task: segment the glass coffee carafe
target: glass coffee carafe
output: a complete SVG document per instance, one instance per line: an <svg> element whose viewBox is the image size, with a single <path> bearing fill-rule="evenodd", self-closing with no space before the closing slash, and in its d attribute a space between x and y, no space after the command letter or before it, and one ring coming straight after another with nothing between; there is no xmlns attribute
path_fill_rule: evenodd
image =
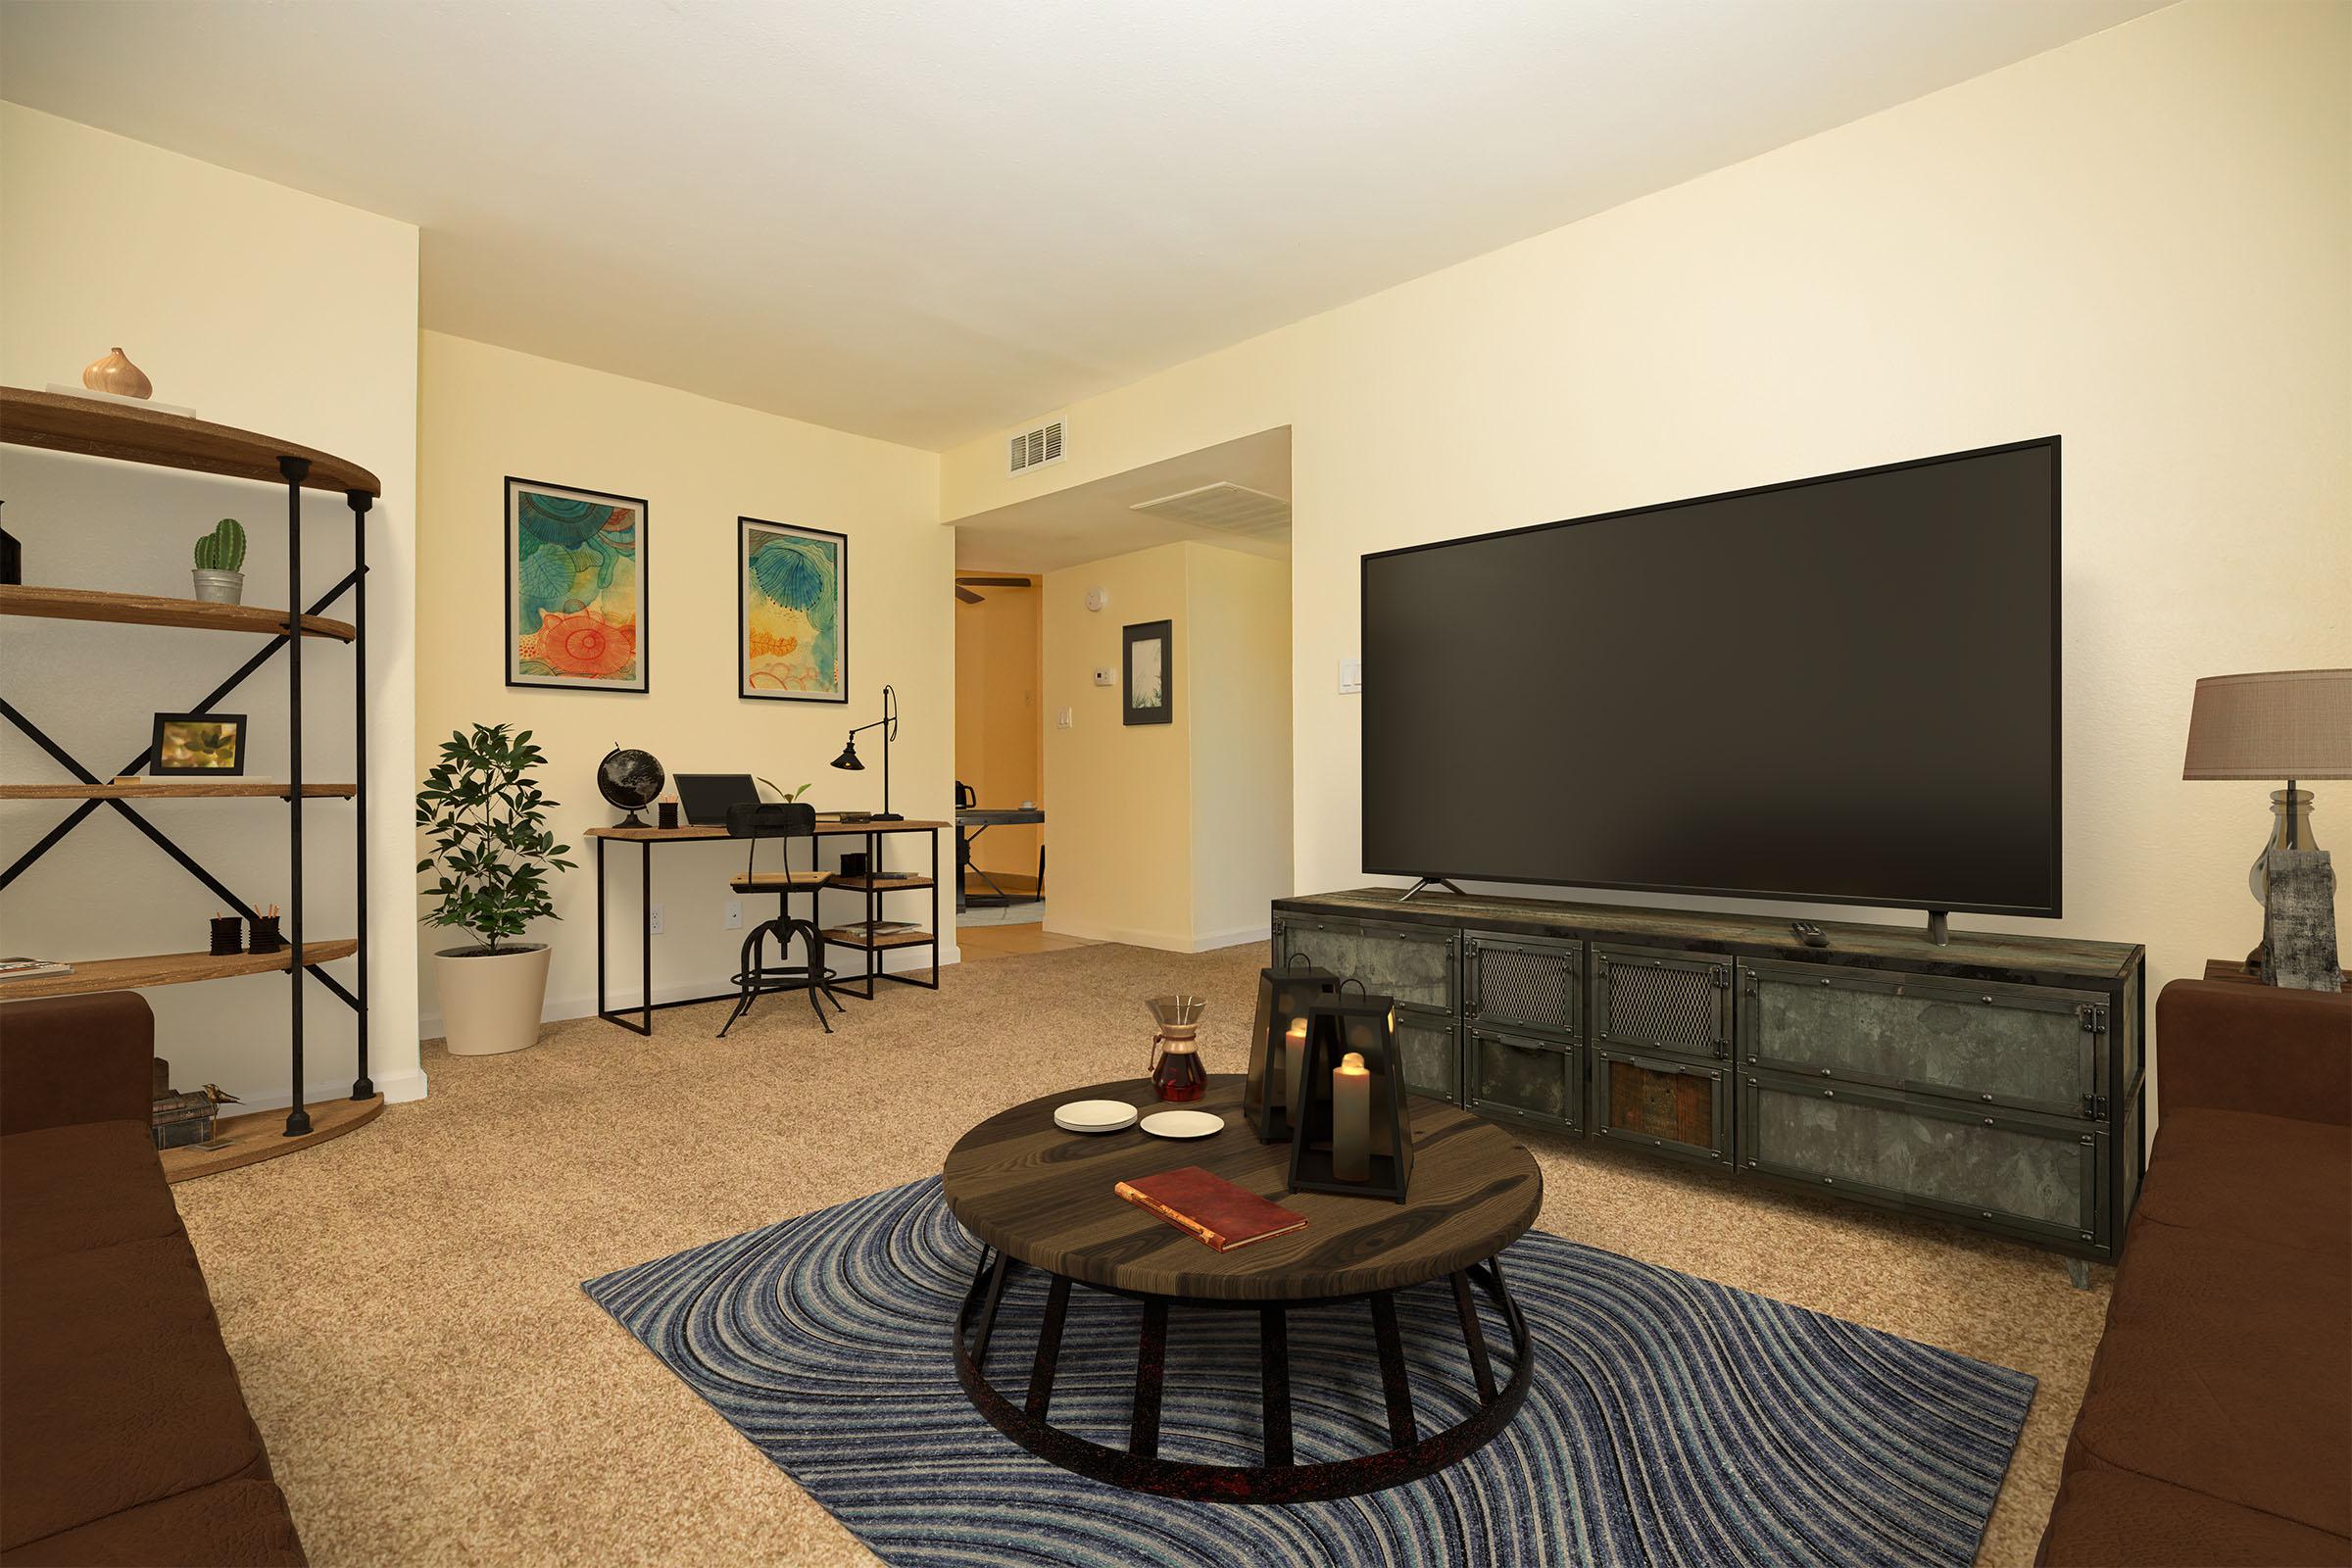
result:
<svg viewBox="0 0 2352 1568"><path fill-rule="evenodd" d="M1205 998L1177 995L1152 999L1146 1004L1156 1024L1152 1047L1150 1076L1158 1100L1169 1102L1188 1102L1200 1099L1205 1093L1206 1075L1198 1055L1197 1029L1205 1007Z"/></svg>

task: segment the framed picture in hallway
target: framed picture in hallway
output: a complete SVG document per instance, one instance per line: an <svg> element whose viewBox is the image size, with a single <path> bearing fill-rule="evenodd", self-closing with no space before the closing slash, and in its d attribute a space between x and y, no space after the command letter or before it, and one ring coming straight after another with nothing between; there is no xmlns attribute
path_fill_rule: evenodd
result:
<svg viewBox="0 0 2352 1568"><path fill-rule="evenodd" d="M739 697L835 703L847 703L847 540L844 534L743 516L738 518Z"/></svg>
<svg viewBox="0 0 2352 1568"><path fill-rule="evenodd" d="M509 477L506 485L506 685L643 693L649 690L646 603L648 508L644 500Z"/></svg>
<svg viewBox="0 0 2352 1568"><path fill-rule="evenodd" d="M1130 725L1172 723L1173 713L1172 664L1172 621L1164 620L1127 625L1123 629L1123 724Z"/></svg>

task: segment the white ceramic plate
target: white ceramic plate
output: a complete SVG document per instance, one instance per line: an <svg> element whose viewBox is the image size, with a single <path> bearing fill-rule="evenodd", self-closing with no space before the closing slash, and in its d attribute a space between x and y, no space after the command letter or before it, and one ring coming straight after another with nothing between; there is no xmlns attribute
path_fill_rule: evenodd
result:
<svg viewBox="0 0 2352 1568"><path fill-rule="evenodd" d="M1063 1130L1080 1133L1100 1133L1117 1131L1135 1124L1139 1114L1136 1107L1123 1102L1094 1100L1071 1102L1056 1107L1054 1113L1055 1124Z"/></svg>
<svg viewBox="0 0 2352 1568"><path fill-rule="evenodd" d="M1223 1130L1225 1122L1218 1114L1192 1110L1167 1110L1141 1119L1142 1130L1154 1136L1175 1139L1195 1139L1208 1136Z"/></svg>

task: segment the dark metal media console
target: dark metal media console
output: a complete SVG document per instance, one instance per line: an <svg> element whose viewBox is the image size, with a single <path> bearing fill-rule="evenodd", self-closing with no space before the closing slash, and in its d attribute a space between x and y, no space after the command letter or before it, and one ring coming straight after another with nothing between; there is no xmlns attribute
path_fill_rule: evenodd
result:
<svg viewBox="0 0 2352 1568"><path fill-rule="evenodd" d="M1274 961L1299 957L1396 998L1399 1052L1412 1089L1495 1119L1722 1167L1747 1178L1934 1217L2060 1250L2081 1285L2089 1260L2114 1260L2143 1174L2145 950L2134 945L1961 931L1939 944L1919 928L1825 922L1828 948L1806 948L1782 918L1434 893L1381 888L1280 900L1273 905Z"/></svg>
<svg viewBox="0 0 2352 1568"><path fill-rule="evenodd" d="M1193 1499L1244 1503L1291 1503L1352 1496L1426 1477L1468 1456L1498 1434L1522 1404L1533 1376L1532 1341L1524 1316L1506 1289L1498 1256L1448 1276L1480 1400L1475 1414L1447 1429L1423 1438L1415 1422L1392 1291L1288 1301L1159 1296L1089 1286L1144 1302L1129 1443L1123 1449L1097 1443L1052 1424L1048 1419L1073 1280L1054 1274L1023 1401L1017 1405L988 1381L985 1361L1009 1271L1021 1264L985 1247L958 1317L956 1344L956 1373L967 1396L994 1427L1027 1450L1073 1472L1129 1490ZM1169 1460L1158 1456L1164 1363L1172 1307L1256 1309L1260 1318L1262 1465L1241 1466ZM1357 1302L1368 1303L1392 1446L1341 1461L1295 1463L1286 1311ZM1511 1334L1511 1371L1498 1388L1471 1288L1475 1281L1500 1310Z"/></svg>

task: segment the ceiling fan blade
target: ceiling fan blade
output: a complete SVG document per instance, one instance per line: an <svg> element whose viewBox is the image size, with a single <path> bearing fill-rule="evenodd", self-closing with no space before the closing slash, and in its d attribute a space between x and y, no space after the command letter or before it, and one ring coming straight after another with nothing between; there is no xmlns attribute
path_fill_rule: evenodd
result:
<svg viewBox="0 0 2352 1568"><path fill-rule="evenodd" d="M956 577L957 584L976 587L1028 588L1035 586L1029 577L1020 576L965 574Z"/></svg>
<svg viewBox="0 0 2352 1568"><path fill-rule="evenodd" d="M984 596L959 585L955 588L956 599L967 604L976 604L984 602Z"/></svg>

